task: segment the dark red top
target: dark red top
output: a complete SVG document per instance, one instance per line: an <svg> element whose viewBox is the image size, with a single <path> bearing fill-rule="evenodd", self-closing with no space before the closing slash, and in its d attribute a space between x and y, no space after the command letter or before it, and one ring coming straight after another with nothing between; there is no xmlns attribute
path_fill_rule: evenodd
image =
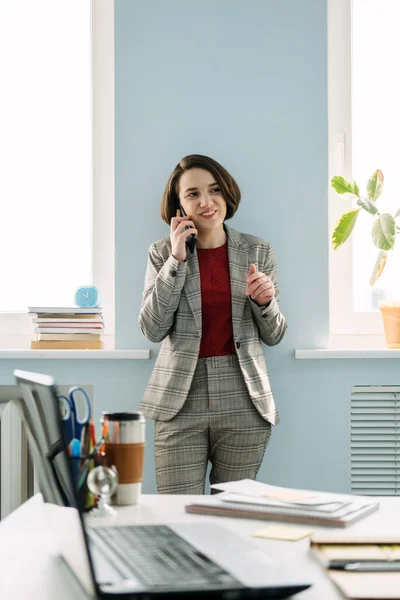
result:
<svg viewBox="0 0 400 600"><path fill-rule="evenodd" d="M197 249L200 276L202 309L202 334L199 357L204 358L213 356L234 355L235 351L233 336L231 294L230 278L227 243L221 247L209 249Z"/></svg>

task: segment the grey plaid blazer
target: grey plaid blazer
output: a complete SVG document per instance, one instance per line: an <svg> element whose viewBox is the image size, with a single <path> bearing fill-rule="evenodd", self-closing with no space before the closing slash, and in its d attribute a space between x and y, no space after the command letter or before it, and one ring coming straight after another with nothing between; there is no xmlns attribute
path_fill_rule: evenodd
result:
<svg viewBox="0 0 400 600"><path fill-rule="evenodd" d="M139 409L149 418L164 421L172 419L181 409L188 395L198 358L202 329L202 318L200 280L197 253L189 254L186 262L181 262L172 257L170 239L166 238L152 244L149 250L146 276L139 322L143 334L152 342L163 342ZM232 302L233 335L241 370L252 402L263 418L274 425L278 423L279 418L271 390L261 341L271 346L280 342L287 327L285 319L278 308L279 290L276 275L276 265L272 248L269 244L254 236L240 233L225 225L227 236ZM275 287L275 297L267 307L260 308L244 294L247 288L246 281L251 263L255 264L258 269L271 277Z"/></svg>

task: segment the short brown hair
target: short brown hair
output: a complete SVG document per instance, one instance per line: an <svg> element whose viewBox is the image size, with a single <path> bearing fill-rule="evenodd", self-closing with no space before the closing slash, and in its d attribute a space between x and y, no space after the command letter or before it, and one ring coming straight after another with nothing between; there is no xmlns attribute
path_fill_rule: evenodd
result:
<svg viewBox="0 0 400 600"><path fill-rule="evenodd" d="M185 171L195 168L203 169L211 173L220 187L222 195L227 205L226 219L231 218L235 213L239 205L241 197L240 189L235 181L225 168L212 158L202 155L193 154L185 157L176 166L169 179L164 192L161 204L161 216L164 221L170 224L172 217L176 216L176 211L178 207L179 195L179 182L182 175Z"/></svg>

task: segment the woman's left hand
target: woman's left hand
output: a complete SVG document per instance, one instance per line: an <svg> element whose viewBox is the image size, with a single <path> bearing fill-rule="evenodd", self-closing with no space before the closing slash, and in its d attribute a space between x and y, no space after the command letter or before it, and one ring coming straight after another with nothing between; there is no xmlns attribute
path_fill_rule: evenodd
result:
<svg viewBox="0 0 400 600"><path fill-rule="evenodd" d="M273 283L270 277L261 272L256 271L256 267L255 264L250 264L249 271L249 277L246 279L248 287L245 294L248 296L260 306L267 306L275 295L275 291Z"/></svg>

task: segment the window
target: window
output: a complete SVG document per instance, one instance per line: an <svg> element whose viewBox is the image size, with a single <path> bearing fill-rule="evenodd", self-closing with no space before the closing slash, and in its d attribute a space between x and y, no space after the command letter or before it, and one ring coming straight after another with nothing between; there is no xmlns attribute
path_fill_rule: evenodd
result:
<svg viewBox="0 0 400 600"><path fill-rule="evenodd" d="M0 347L28 347L27 341L33 337L32 323L26 313L28 306L74 305L74 291L79 285L96 284L101 291L107 335L114 332L114 35L113 1L107 0L15 0L11 2L0 1L0 60L2 64L3 89L7 89L0 102L0 155L1 165L0 192L2 208L0 243L2 290L0 301Z"/></svg>
<svg viewBox="0 0 400 600"><path fill-rule="evenodd" d="M329 43L328 47L329 65L328 77L329 95L329 176L342 175L347 179L355 180L363 193L369 177L378 168L383 172L385 179L383 192L378 201L380 212L395 212L400 206L397 177L400 160L400 111L400 89L397 83L397 58L400 54L400 40L395 28L400 18L400 2L396 0L329 0ZM383 334L382 321L378 306L379 299L400 299L398 279L400 260L399 248L389 254L384 273L373 287L368 284L379 251L371 241L372 216L365 213L360 215L351 239L330 256L330 300L331 334ZM347 210L352 209L352 201L338 196L331 190L329 205L330 235L338 218Z"/></svg>

